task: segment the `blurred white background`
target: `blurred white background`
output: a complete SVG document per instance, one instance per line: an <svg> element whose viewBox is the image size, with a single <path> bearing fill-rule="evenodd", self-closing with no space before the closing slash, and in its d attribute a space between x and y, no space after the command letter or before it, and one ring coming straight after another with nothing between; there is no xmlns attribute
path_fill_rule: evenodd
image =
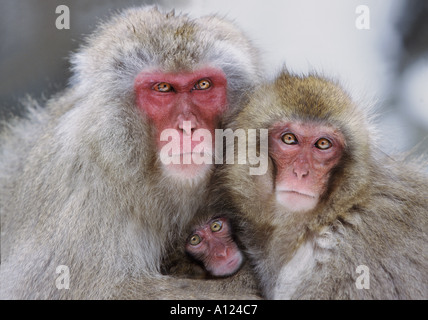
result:
<svg viewBox="0 0 428 320"><path fill-rule="evenodd" d="M428 1L422 0L346 0L266 0L262 1L250 0L181 0L177 1L97 0L86 1L80 0L1 0L0 8L0 119L6 119L14 114L20 114L19 99L28 93L37 98L46 97L64 88L70 75L67 58L71 50L76 50L84 34L90 33L100 19L104 19L118 9L145 3L158 5L166 10L174 9L178 12L185 12L195 17L207 14L216 13L235 21L261 50L267 77L273 77L285 63L290 71L298 72L317 71L340 79L351 94L359 101L375 105L379 114L380 140L382 149L388 153L408 150L418 144L420 152L426 153L428 149ZM56 30L55 25L55 9L60 3L70 7L71 21L71 30ZM370 11L370 30L361 30L356 27L356 21L361 14L355 12L359 5L366 5Z"/></svg>

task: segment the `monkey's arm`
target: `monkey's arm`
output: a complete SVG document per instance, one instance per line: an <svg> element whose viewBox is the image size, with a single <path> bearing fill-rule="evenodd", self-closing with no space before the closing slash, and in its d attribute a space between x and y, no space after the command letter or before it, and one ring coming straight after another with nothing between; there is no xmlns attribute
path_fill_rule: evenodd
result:
<svg viewBox="0 0 428 320"><path fill-rule="evenodd" d="M230 278L226 278L209 280L187 279L182 279L165 276L159 276L148 278L146 276L139 278L131 278L124 281L118 286L111 298L116 299L163 299L204 300L208 299L221 300L250 300L261 299L257 289L246 270L242 270L237 274Z"/></svg>

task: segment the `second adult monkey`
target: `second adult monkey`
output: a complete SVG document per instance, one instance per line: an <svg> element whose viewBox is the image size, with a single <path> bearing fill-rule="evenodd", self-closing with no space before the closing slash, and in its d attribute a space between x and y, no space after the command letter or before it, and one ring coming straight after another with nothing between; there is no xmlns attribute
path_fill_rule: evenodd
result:
<svg viewBox="0 0 428 320"><path fill-rule="evenodd" d="M428 299L428 178L426 172L427 162L388 158L376 149L374 135L366 115L336 83L317 76L300 77L284 72L273 82L262 86L229 127L233 129L269 129L269 150L265 156L270 158L268 174L258 176L249 174L249 165L225 165L218 171L219 185L223 185L227 192L221 195L217 202L223 208L227 196L235 208L235 213L241 222L239 237L245 246L260 281L265 298L281 299Z"/></svg>
<svg viewBox="0 0 428 320"><path fill-rule="evenodd" d="M214 298L215 287L206 289L200 284L193 290L160 275L160 265L165 253L187 225L204 199L212 168L211 164L192 161L211 153L212 143L195 137L198 130L213 134L225 114L236 111L247 91L252 89L258 79L257 53L247 38L231 23L215 16L193 19L187 16L160 12L156 7L127 9L101 25L72 58L73 75L69 88L49 100L44 108L29 108L28 119L14 121L1 136L0 191L2 257L0 276L0 298L38 299L57 298L69 299L132 298ZM58 266L66 266L69 270L69 290L56 285ZM185 139L191 142L185 148Z"/></svg>

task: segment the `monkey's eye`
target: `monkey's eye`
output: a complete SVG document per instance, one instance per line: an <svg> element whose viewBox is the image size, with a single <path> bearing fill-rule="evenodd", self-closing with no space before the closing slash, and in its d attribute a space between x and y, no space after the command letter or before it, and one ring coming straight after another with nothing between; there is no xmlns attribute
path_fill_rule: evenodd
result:
<svg viewBox="0 0 428 320"><path fill-rule="evenodd" d="M198 90L205 90L211 87L211 82L207 79L200 79L195 85L193 89Z"/></svg>
<svg viewBox="0 0 428 320"><path fill-rule="evenodd" d="M329 140L325 138L321 138L315 143L315 147L319 148L317 149L325 150L331 148L332 144Z"/></svg>
<svg viewBox="0 0 428 320"><path fill-rule="evenodd" d="M153 88L153 90L160 92L168 92L173 91L171 84L164 82L163 82L156 84Z"/></svg>
<svg viewBox="0 0 428 320"><path fill-rule="evenodd" d="M297 144L297 139L294 134L290 133L286 133L282 135L281 139L285 144L290 145Z"/></svg>
<svg viewBox="0 0 428 320"><path fill-rule="evenodd" d="M189 243L193 246L197 245L201 242L201 238L196 234L195 234L190 238Z"/></svg>
<svg viewBox="0 0 428 320"><path fill-rule="evenodd" d="M221 230L222 228L222 222L220 221L214 221L210 226L211 231L213 232L217 232Z"/></svg>

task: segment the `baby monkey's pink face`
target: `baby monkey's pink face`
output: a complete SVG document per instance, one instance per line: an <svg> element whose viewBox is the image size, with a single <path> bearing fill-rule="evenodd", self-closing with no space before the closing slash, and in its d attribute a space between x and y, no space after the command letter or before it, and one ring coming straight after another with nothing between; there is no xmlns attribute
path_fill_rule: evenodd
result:
<svg viewBox="0 0 428 320"><path fill-rule="evenodd" d="M197 260L201 261L209 272L215 276L228 276L238 271L243 261L243 256L237 245L233 240L231 234L231 228L228 219L224 218L217 218L209 221L205 224L196 228L186 243L186 251Z"/></svg>

